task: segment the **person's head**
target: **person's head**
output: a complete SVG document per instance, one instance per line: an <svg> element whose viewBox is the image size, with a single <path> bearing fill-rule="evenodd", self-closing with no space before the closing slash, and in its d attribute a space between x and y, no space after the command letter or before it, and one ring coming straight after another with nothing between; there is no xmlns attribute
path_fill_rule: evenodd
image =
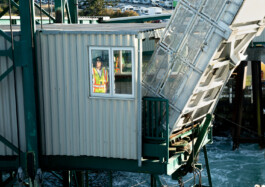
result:
<svg viewBox="0 0 265 187"><path fill-rule="evenodd" d="M96 60L96 67L97 69L101 69L102 67L102 61L100 57L97 57Z"/></svg>

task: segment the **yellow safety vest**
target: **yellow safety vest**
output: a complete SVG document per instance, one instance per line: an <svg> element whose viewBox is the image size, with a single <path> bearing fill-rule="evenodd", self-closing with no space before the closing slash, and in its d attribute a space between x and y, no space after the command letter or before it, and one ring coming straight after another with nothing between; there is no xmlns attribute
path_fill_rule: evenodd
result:
<svg viewBox="0 0 265 187"><path fill-rule="evenodd" d="M108 72L103 66L101 76L99 75L97 70L95 69L97 68L93 68L93 92L96 93L106 93L107 91L108 76Z"/></svg>
<svg viewBox="0 0 265 187"><path fill-rule="evenodd" d="M115 64L115 73L120 73L119 63L119 59L120 58L116 57Z"/></svg>

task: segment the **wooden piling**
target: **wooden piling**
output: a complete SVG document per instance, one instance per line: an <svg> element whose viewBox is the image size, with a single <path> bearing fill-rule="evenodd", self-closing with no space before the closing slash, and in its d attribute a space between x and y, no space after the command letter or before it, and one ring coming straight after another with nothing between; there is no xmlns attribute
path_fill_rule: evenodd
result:
<svg viewBox="0 0 265 187"><path fill-rule="evenodd" d="M241 130L242 123L243 103L244 94L246 78L247 61L242 61L240 65L237 67L236 72L237 74L235 78L236 79L235 92L235 97L233 105L233 116L232 120L238 125L235 125L232 131L233 141L233 150L237 149L239 147Z"/></svg>
<svg viewBox="0 0 265 187"><path fill-rule="evenodd" d="M252 61L251 65L252 69L252 83L253 97L254 107L255 117L255 121L257 125L257 131L259 140L259 144L261 148L264 148L264 136L263 117L263 113L262 98L262 94L261 75L261 61Z"/></svg>

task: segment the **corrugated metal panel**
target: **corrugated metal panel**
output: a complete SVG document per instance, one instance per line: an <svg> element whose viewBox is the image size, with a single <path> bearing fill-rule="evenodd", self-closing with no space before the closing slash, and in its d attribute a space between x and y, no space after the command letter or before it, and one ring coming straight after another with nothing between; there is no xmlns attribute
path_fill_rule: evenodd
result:
<svg viewBox="0 0 265 187"><path fill-rule="evenodd" d="M143 51L144 52L154 51L156 44L154 39L150 39L149 38L145 39L142 43Z"/></svg>
<svg viewBox="0 0 265 187"><path fill-rule="evenodd" d="M21 68L17 68L16 72L17 88L17 98L18 116L17 116L16 109L15 83L14 71L8 74L8 76L3 79L0 83L0 134L14 145L18 147L18 139L17 118L18 118L19 125L20 139L20 147L23 152L26 148L25 137L24 110L23 99L23 90L22 75ZM0 56L0 75L13 65L13 63L8 57L4 57ZM2 143L0 142L0 156L11 155L16 154L12 151ZM10 48L11 44L2 37L0 37L0 50L5 50ZM19 39L16 36L15 39Z"/></svg>
<svg viewBox="0 0 265 187"><path fill-rule="evenodd" d="M137 146L137 121L136 99L129 100L89 98L89 85L88 46L121 46L136 47L136 40L134 35L117 35L113 34L109 35L93 34L71 34L61 32L57 34L49 34L39 33L38 42L40 42L38 66L39 74L39 84L42 119L42 152L46 155L69 155L78 156L82 155L132 159L137 159L137 154L136 150Z"/></svg>

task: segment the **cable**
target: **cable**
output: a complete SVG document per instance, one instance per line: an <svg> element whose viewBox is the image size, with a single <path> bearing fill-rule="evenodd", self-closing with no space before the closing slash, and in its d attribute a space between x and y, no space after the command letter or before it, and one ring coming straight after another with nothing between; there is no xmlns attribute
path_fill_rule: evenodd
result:
<svg viewBox="0 0 265 187"><path fill-rule="evenodd" d="M20 128L19 121L18 109L17 92L17 87L16 70L14 54L14 38L13 34L12 25L11 4L11 0L9 0L9 12L10 24L11 40L12 57L13 64L14 78L14 83L15 99L16 115L17 130L18 146L19 154L18 152L19 160L19 166L21 163L21 157L20 150L21 152L20 135L20 131L19 126Z"/></svg>
<svg viewBox="0 0 265 187"><path fill-rule="evenodd" d="M132 187L138 186L146 182L147 181L142 181L144 182L141 182L135 185L131 186Z"/></svg>
<svg viewBox="0 0 265 187"><path fill-rule="evenodd" d="M229 122L242 128L256 135L259 135L257 132L253 131L252 130L245 127L236 123L221 116L215 113L213 114ZM261 137L265 137L264 135Z"/></svg>

